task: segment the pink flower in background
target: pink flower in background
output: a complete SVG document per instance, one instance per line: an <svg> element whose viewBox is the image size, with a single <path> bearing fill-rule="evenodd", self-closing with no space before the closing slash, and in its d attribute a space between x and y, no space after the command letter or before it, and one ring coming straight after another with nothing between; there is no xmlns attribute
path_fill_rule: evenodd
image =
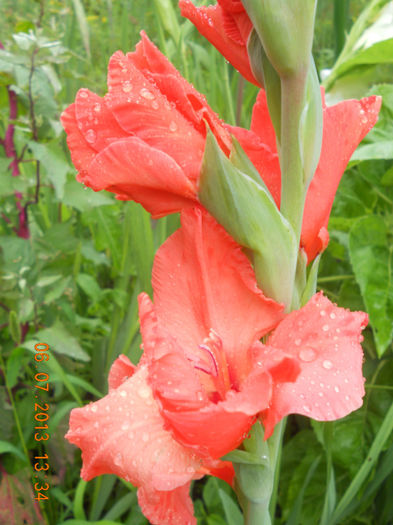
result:
<svg viewBox="0 0 393 525"><path fill-rule="evenodd" d="M360 312L352 313L335 305L318 293L305 307L284 317L282 306L265 297L258 288L251 265L234 240L203 209L197 208L182 212L182 227L158 249L153 268L154 305L146 294L139 295L140 317L144 353L137 368L123 355L115 361L109 376L110 393L98 402L72 410L67 438L82 449L82 477L87 480L104 473L115 473L139 487L138 497L142 510L152 523L159 525L195 524L189 492L190 481L211 473L231 483L233 475L231 464L220 461L220 457L240 445L258 416L262 417L268 438L278 420L290 413L299 413L325 421L342 417L360 406L363 393L361 330L367 323L367 315ZM265 345L258 340L272 332Z"/></svg>
<svg viewBox="0 0 393 525"><path fill-rule="evenodd" d="M360 142L376 123L381 103L381 97L371 96L360 100L346 100L330 107L323 105L323 138L321 154L318 166L307 192L300 243L310 261L327 246L329 237L327 227L331 209L340 180L353 153ZM274 129L269 115L265 92L261 90L254 105L250 131L236 127L227 126L229 131L237 138L265 182L278 206L280 205L281 182L281 175Z"/></svg>
<svg viewBox="0 0 393 525"><path fill-rule="evenodd" d="M63 112L61 119L67 134L67 140L73 162L78 171L78 180L96 191L104 189L116 193L118 199L139 201L155 218L178 211L185 207L195 204L200 167L204 151L207 122L224 152L228 155L231 145L230 136L218 117L207 104L206 99L187 82L167 59L151 42L143 32L142 39L136 47L136 51L125 55L119 51L112 56L108 70L108 93L102 98L86 89L81 89L76 96L76 101Z"/></svg>

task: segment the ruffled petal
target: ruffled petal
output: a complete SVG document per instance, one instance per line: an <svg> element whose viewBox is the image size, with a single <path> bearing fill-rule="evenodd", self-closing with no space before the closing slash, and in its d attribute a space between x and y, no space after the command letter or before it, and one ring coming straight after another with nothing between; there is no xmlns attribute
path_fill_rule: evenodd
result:
<svg viewBox="0 0 393 525"><path fill-rule="evenodd" d="M182 348L197 348L210 333L212 329L219 335L230 368L240 383L248 372L247 365L247 353L252 343L273 328L282 317L282 306L269 298L265 297L257 285L254 272L249 261L235 242L215 220L202 209L196 208L182 212L182 228L173 234L159 249L155 257L152 280L155 306L158 318Z"/></svg>
<svg viewBox="0 0 393 525"><path fill-rule="evenodd" d="M210 108L205 97L194 88L190 83L186 81L171 63L158 49L149 39L146 34L142 30L141 37L141 41L137 44L135 52L126 54L129 59L144 75L148 79L153 81L160 91L167 99L185 118L188 121L194 125L195 129L205 137L206 135L206 121L219 143L224 152L228 155L231 147L231 142L230 137L218 115Z"/></svg>
<svg viewBox="0 0 393 525"><path fill-rule="evenodd" d="M361 332L368 322L368 315L362 312L353 312L336 306L319 292L302 308L289 314L278 326L269 340L266 348L280 348L297 360L301 370L295 382L278 385L274 392L271 407L262 415L266 430L266 437L270 436L276 423L285 416L291 413L296 413L324 421L334 420L345 416L361 406L364 393L364 379L362 373L363 352L360 343L362 339Z"/></svg>
<svg viewBox="0 0 393 525"><path fill-rule="evenodd" d="M108 69L108 86L109 92L105 97L106 102L120 126L130 134L135 134L147 144L166 153L175 160L190 180L194 181L198 180L204 147L204 138L169 102L166 96L162 94L156 86L137 69L129 57L118 51L111 58Z"/></svg>
<svg viewBox="0 0 393 525"><path fill-rule="evenodd" d="M138 490L138 502L143 513L152 525L196 525L197 522L193 514L193 505L189 494L190 488L190 483L170 491L157 491L147 490L142 487Z"/></svg>
<svg viewBox="0 0 393 525"><path fill-rule="evenodd" d="M182 170L172 158L165 153L151 147L136 137L130 137L112 143L94 158L86 175L81 177L84 183L96 191L104 189L115 193L123 200L134 200L141 203L154 217L158 217L181 210L184 206L191 206L196 198L196 188L187 178Z"/></svg>
<svg viewBox="0 0 393 525"><path fill-rule="evenodd" d="M61 115L61 121L67 136L67 144L70 151L72 161L82 178L84 177L92 160L95 156L96 152L85 139L78 126L75 111L75 104L71 104Z"/></svg>
<svg viewBox="0 0 393 525"><path fill-rule="evenodd" d="M109 391L113 390L117 388L125 381L131 377L135 372L137 368L125 355L120 355L114 362L111 367L109 374L108 381Z"/></svg>
<svg viewBox="0 0 393 525"><path fill-rule="evenodd" d="M176 442L168 431L164 429L164 423L157 403L147 382L147 368L142 366L127 380L119 387L97 402L72 410L70 418L70 428L66 436L68 440L81 448L83 464L81 475L83 479L89 480L98 475L110 473L120 476L137 486L143 486L148 490L171 490L201 476L198 472L202 463L189 451Z"/></svg>
<svg viewBox="0 0 393 525"><path fill-rule="evenodd" d="M75 101L75 113L78 126L85 140L97 153L114 141L115 141L130 135L120 127L106 106L103 99L94 93L84 88L78 91Z"/></svg>
<svg viewBox="0 0 393 525"><path fill-rule="evenodd" d="M319 234L321 228L327 228L330 213L336 191L342 175L353 153L360 142L376 123L381 103L381 97L372 96L359 100L347 100L333 106L324 108L323 140L320 161L307 193L303 221L301 239L301 246L305 249L309 262L317 255L323 246Z"/></svg>
<svg viewBox="0 0 393 525"><path fill-rule="evenodd" d="M216 47L219 52L250 82L258 85L251 70L248 57L246 43L240 44L228 35L225 30L225 22L224 11L220 5L195 7L191 0L180 0L179 4L182 16L188 18L196 27L199 32Z"/></svg>

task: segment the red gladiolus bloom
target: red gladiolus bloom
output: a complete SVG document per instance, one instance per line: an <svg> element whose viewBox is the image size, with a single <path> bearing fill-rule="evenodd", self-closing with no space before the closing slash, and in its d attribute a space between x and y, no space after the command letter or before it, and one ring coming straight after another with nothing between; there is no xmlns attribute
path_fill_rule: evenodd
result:
<svg viewBox="0 0 393 525"><path fill-rule="evenodd" d="M218 0L218 4L210 6L206 6L196 7L191 0L180 0L179 3L182 15L190 20L196 27L201 34L214 45L217 49L247 80L257 85L259 85L252 72L247 51L247 41L253 26L242 4L241 0Z"/></svg>
<svg viewBox="0 0 393 525"><path fill-rule="evenodd" d="M146 294L140 294L140 318L144 352L139 365L135 368L124 355L115 361L109 376L109 394L99 401L72 411L67 438L82 449L83 466L81 476L87 480L104 473L115 473L139 487L138 496L142 510L152 523L159 525L195 524L188 492L190 481L211 473L231 483L233 472L231 465L218 459L235 448L244 440L256 417L260 415L266 427L266 437L270 435L277 421L289 413L299 413L323 420L336 419L359 407L363 393L363 380L361 371L362 353L359 343L361 330L367 322L367 314L353 313L335 306L318 293L305 307L282 318L282 307L262 294L258 288L250 263L239 247L217 222L199 207L182 212L182 228L172 235L157 252L153 272L154 306ZM274 329L266 345L259 342L260 337Z"/></svg>
<svg viewBox="0 0 393 525"><path fill-rule="evenodd" d="M205 144L207 122L225 153L229 154L231 144L229 134L218 117L208 105L205 98L188 83L142 32L142 40L136 47L136 51L125 55L120 50L111 57L108 72L108 94L102 98L86 89L81 89L76 96L76 100L62 115L62 122L67 134L67 140L73 162L78 170L78 180L96 191L104 189L116 193L118 199L138 201L156 218L195 204L198 178Z"/></svg>
<svg viewBox="0 0 393 525"><path fill-rule="evenodd" d="M300 243L310 261L327 246L329 236L327 230L328 221L338 185L352 154L360 142L376 123L381 103L381 97L372 96L358 100L346 100L335 105L328 107L323 101L323 137L321 154L318 166L307 192ZM233 135L237 138L265 182L278 206L280 205L281 182L281 176L274 129L269 115L265 92L261 89L254 106L250 131L240 128L227 126Z"/></svg>

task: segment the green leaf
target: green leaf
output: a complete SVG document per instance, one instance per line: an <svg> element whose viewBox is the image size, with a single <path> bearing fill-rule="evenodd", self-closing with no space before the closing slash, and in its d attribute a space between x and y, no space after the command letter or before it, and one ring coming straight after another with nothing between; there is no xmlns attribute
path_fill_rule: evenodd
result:
<svg viewBox="0 0 393 525"><path fill-rule="evenodd" d="M55 190L56 196L60 201L64 195L64 189L67 173L72 170L71 166L64 160L64 153L61 147L56 143L39 143L31 141L27 144L37 160L39 160L49 180L53 185Z"/></svg>
<svg viewBox="0 0 393 525"><path fill-rule="evenodd" d="M393 290L392 245L388 241L387 228L382 218L378 216L371 216L358 219L350 231L349 242L350 257L356 279L360 287L363 299L370 319L370 323L373 329L377 350L380 357L384 352L393 338Z"/></svg>
<svg viewBox="0 0 393 525"><path fill-rule="evenodd" d="M53 351L60 354L64 354L73 359L86 362L90 360L90 356L83 350L75 337L69 333L60 320L58 318L52 327L38 331L35 335L35 339L48 343Z"/></svg>
<svg viewBox="0 0 393 525"><path fill-rule="evenodd" d="M17 315L15 311L11 310L9 314L8 323L11 336L15 343L19 344L21 340L21 330L19 320Z"/></svg>
<svg viewBox="0 0 393 525"><path fill-rule="evenodd" d="M243 520L243 516L238 506L234 500L224 491L222 489L218 489L218 491L224 511L227 525L243 525L244 521Z"/></svg>
<svg viewBox="0 0 393 525"><path fill-rule="evenodd" d="M92 299L94 303L99 301L102 295L102 291L94 278L90 275L84 273L80 273L77 277L77 283L86 294L88 296Z"/></svg>
<svg viewBox="0 0 393 525"><path fill-rule="evenodd" d="M62 202L68 206L75 208L80 211L83 212L92 208L111 204L115 203L113 199L103 192L97 193L76 181L76 180L67 181L64 187L64 195Z"/></svg>
<svg viewBox="0 0 393 525"><path fill-rule="evenodd" d="M207 138L200 179L199 199L206 208L237 242L250 250L259 286L266 295L289 306L291 301L297 254L297 243L291 226L280 213L270 194L261 181L256 179L255 170L245 166L246 172L239 169L241 162L238 144L233 154L235 161L228 160L219 147L213 135L209 132Z"/></svg>
<svg viewBox="0 0 393 525"><path fill-rule="evenodd" d="M9 453L10 453L16 456L20 459L25 462L27 462L27 460L24 454L16 447L10 443L4 441L0 441L0 454Z"/></svg>

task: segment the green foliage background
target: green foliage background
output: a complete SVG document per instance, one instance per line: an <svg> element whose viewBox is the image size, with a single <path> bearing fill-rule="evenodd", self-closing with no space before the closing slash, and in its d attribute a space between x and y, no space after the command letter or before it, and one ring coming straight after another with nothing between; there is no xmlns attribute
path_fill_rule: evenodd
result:
<svg viewBox="0 0 393 525"><path fill-rule="evenodd" d="M0 506L11 498L13 515L0 514L0 523L87 524L146 524L137 504L135 488L112 476L102 476L88 483L79 480L80 452L64 440L70 410L106 394L106 375L115 357L122 352L136 362L141 351L136 299L141 290L151 292L150 276L154 252L178 226L177 215L154 221L138 204L115 201L111 194L95 193L77 183L58 116L82 86L103 95L106 90L106 68L109 57L116 50L130 51L138 40L142 28L196 88L205 93L211 105L227 123L248 126L257 89L245 83L233 69L179 14L175 0L143 0L51 1L2 0L0 15L4 50L0 50L0 136L2 140L10 123L9 86L18 97L14 139L21 175L12 177L4 148L0 146L0 343L1 347L0 406ZM319 0L314 51L319 72L325 83L328 103L372 93L384 96L380 121L356 152L339 188L329 226L331 241L322 258L318 286L340 306L366 310L371 318L364 340L366 389L364 407L343 420L323 425L298 416L290 418L285 437L276 524L299 525L369 524L386 525L393 523L393 382L392 338L393 334L392 236L393 224L393 32L380 26L381 14L393 13L393 3L381 0ZM193 496L199 525L239 525L243 521L230 487L214 478L194 483ZM42 394L42 401L50 403L50 439L38 447L34 437L34 344L41 340L51 345L49 361L40 363L38 369L50 374L50 391ZM30 483L34 455L49 454L51 470L49 499L34 507ZM16 192L22 194L21 205L27 205L30 239L17 237L18 215Z"/></svg>

